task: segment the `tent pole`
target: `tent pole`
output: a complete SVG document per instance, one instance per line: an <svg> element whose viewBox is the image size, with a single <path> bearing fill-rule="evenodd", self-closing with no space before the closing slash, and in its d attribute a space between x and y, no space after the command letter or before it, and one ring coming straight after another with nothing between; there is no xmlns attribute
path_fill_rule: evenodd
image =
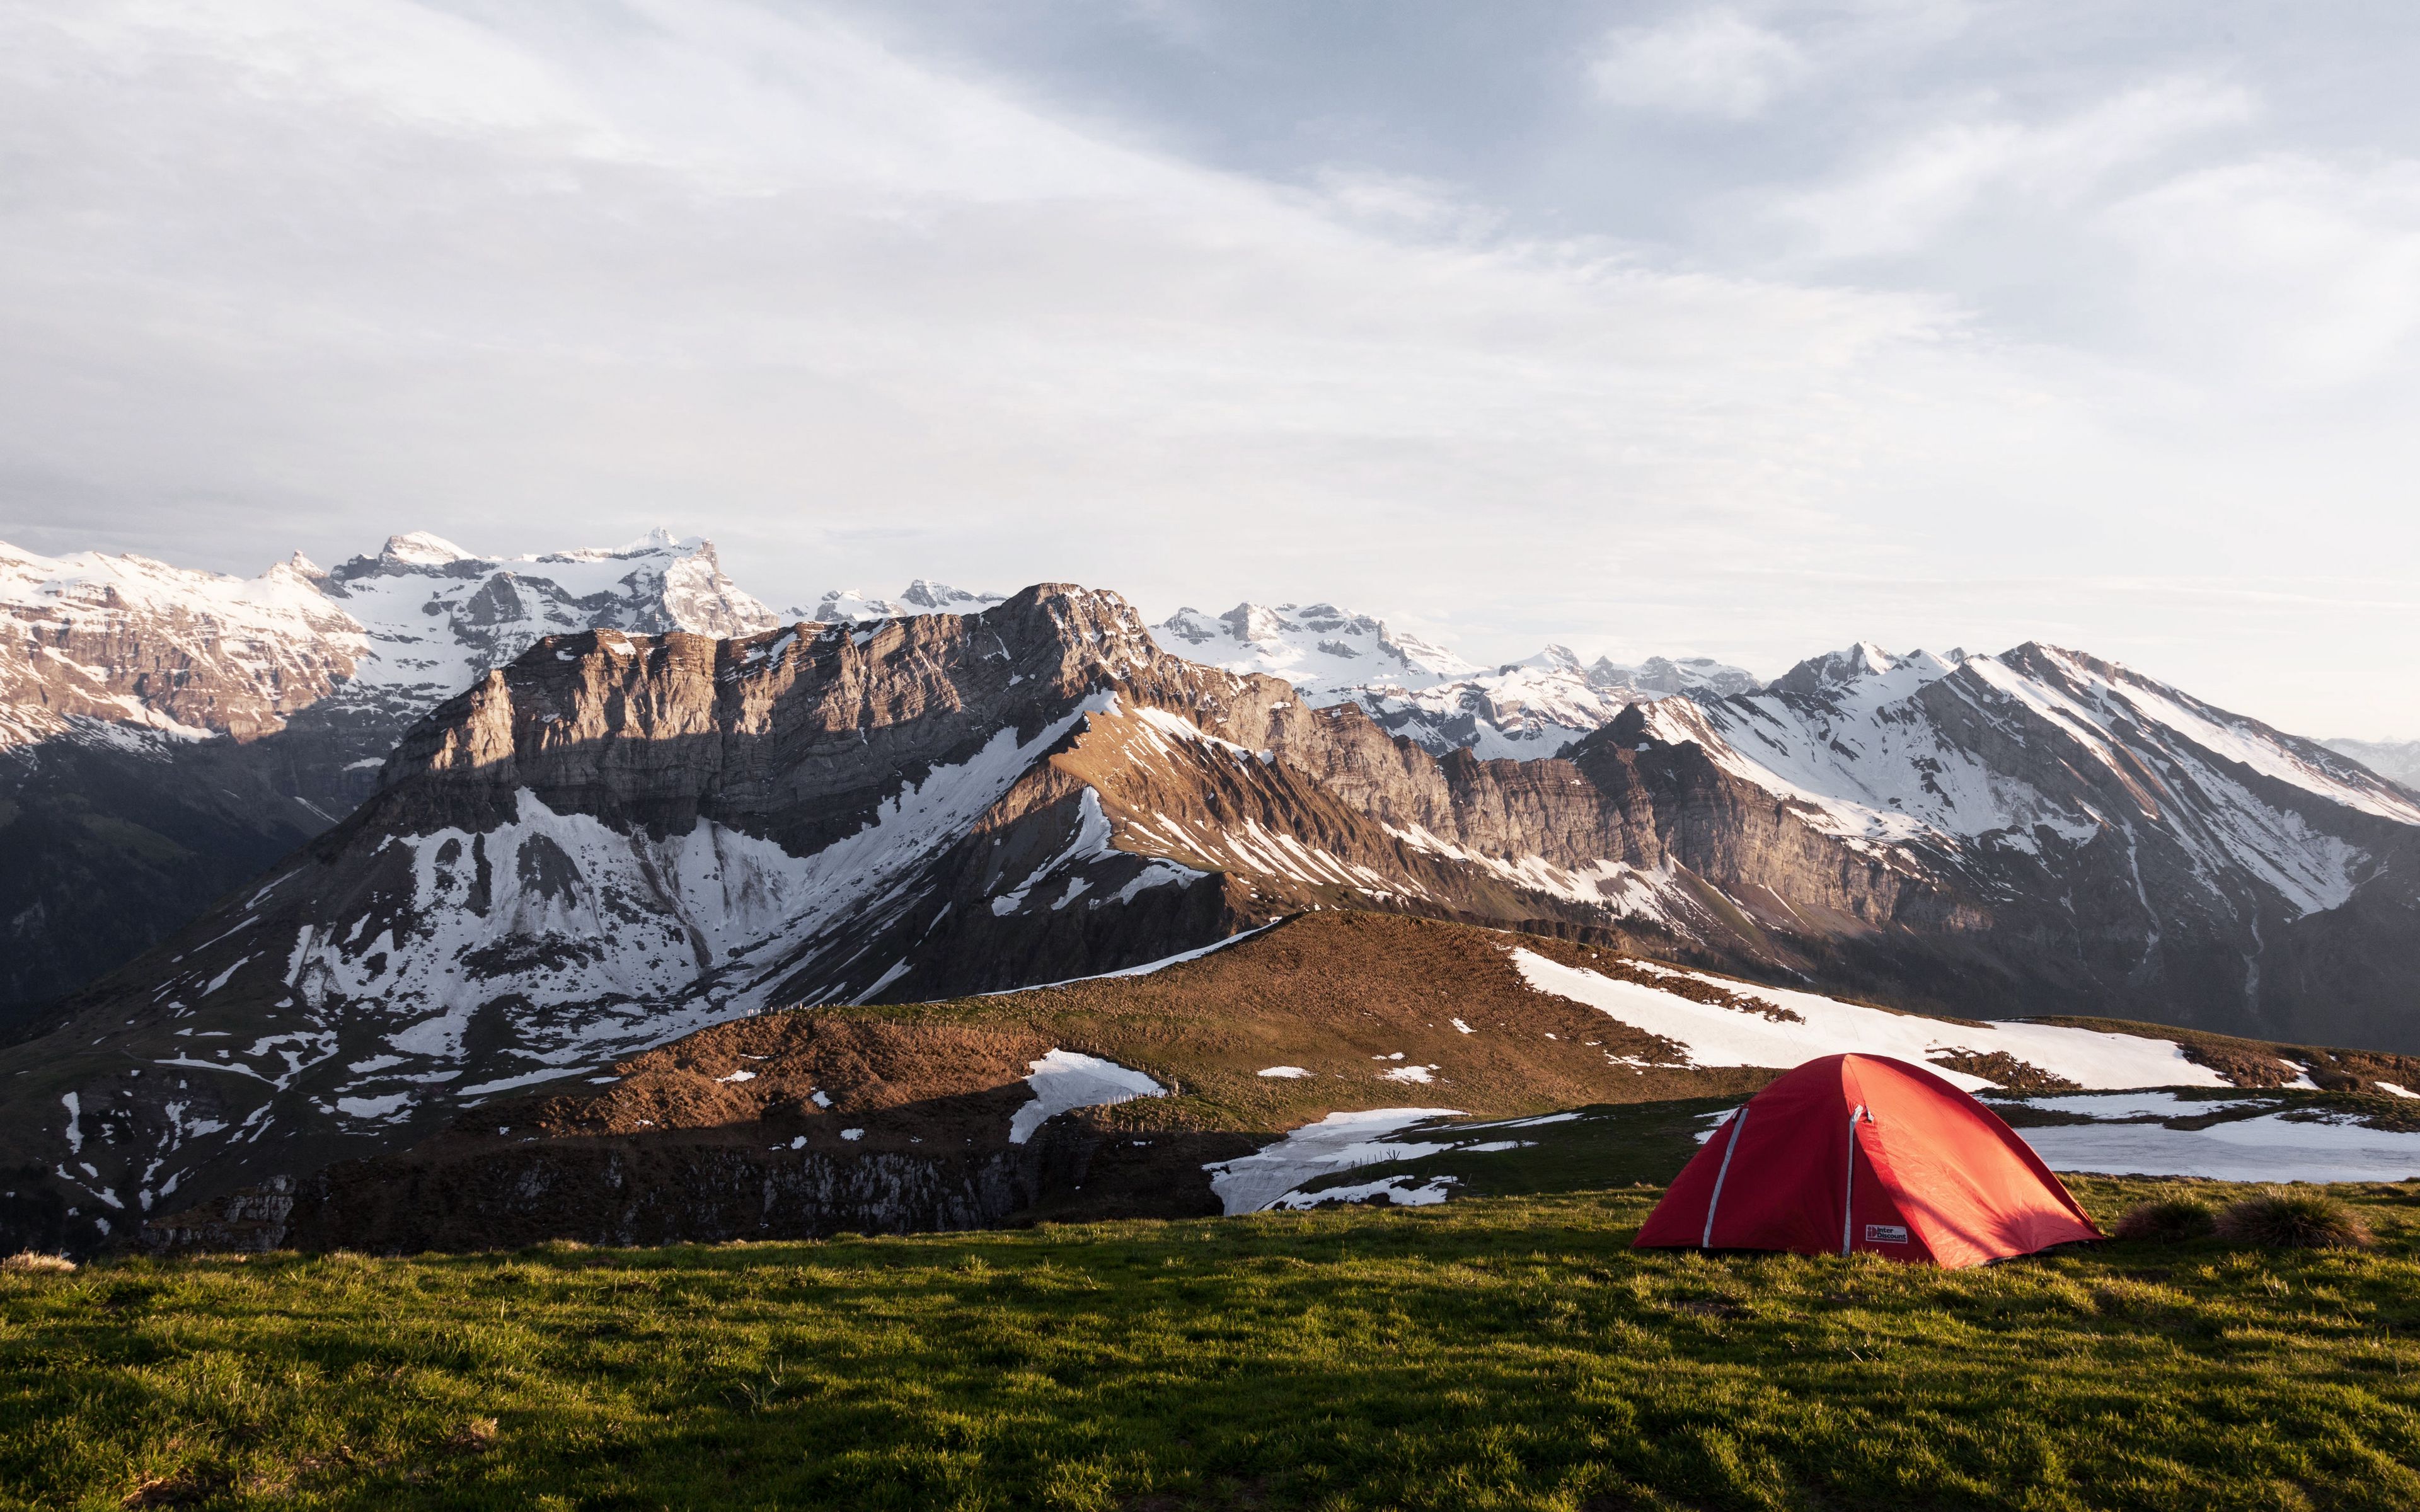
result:
<svg viewBox="0 0 2420 1512"><path fill-rule="evenodd" d="M1866 1109L1862 1103L1854 1110L1849 1122L1849 1145L1844 1193L1843 1229L1841 1254L1846 1257L1852 1251L1854 1162L1857 1152L1856 1127L1865 1117Z"/></svg>
<svg viewBox="0 0 2420 1512"><path fill-rule="evenodd" d="M1744 1105L1734 1115L1730 1121L1730 1137L1710 1200L1701 1241L1701 1249L1712 1249L1711 1238L1716 1212L1730 1165L1747 1115L1747 1108Z"/></svg>

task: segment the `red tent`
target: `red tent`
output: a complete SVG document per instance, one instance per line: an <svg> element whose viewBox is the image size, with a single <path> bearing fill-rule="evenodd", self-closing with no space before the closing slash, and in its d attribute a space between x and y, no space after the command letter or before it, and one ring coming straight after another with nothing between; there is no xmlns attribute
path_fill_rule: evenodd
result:
<svg viewBox="0 0 2420 1512"><path fill-rule="evenodd" d="M2032 1252L2061 1242L2103 1237L2055 1175L1994 1113L1925 1068L1888 1057L1838 1054L1803 1064L1774 1082L1724 1122L1671 1185L1635 1242L1637 1246L1778 1250L1810 1254L1864 1251L1952 1269Z"/></svg>

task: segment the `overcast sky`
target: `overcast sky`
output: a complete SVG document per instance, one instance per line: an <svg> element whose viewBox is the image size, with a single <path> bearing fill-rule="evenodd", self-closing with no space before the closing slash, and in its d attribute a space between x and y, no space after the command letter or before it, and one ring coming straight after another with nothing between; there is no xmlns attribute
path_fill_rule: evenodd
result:
<svg viewBox="0 0 2420 1512"><path fill-rule="evenodd" d="M745 587L782 606L839 584L889 593L919 574L996 590L1053 578L1119 588L1152 612L1320 597L1371 609L1487 660L1560 640L1590 655L1713 654L1764 672L1861 637L1898 650L2052 640L2120 659L2219 702L2314 735L2420 736L2420 8L2405 3L1523 4L1521 0L0 0L0 537L45 552L101 548L249 574L296 548L327 562L418 528L498 554L616 542L658 524L713 538Z"/></svg>

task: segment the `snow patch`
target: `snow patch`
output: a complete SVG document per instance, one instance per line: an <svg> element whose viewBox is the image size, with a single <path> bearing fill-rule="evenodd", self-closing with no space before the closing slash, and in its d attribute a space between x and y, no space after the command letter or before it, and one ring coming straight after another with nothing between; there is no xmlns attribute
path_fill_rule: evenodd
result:
<svg viewBox="0 0 2420 1512"><path fill-rule="evenodd" d="M1013 1144L1025 1144L1047 1119L1078 1108L1115 1104L1139 1098L1166 1096L1167 1090L1146 1074L1096 1057L1055 1048L1030 1064L1031 1073L1026 1079L1035 1098L1015 1111L1008 1137Z"/></svg>
<svg viewBox="0 0 2420 1512"><path fill-rule="evenodd" d="M1263 1211L1306 1182L1338 1171L1436 1152L1446 1147L1386 1138L1400 1130L1430 1119L1459 1117L1459 1110L1435 1107L1391 1107L1334 1114L1294 1131L1252 1154L1203 1166L1212 1176L1211 1185L1229 1216Z"/></svg>
<svg viewBox="0 0 2420 1512"><path fill-rule="evenodd" d="M1325 1204L1363 1202L1381 1196L1394 1206L1424 1206L1441 1204L1447 1200L1450 1187L1458 1180L1450 1175L1435 1177L1418 1184L1411 1184L1419 1179L1399 1175L1369 1182L1308 1192L1298 1190L1286 1193L1268 1205L1269 1210L1307 1211Z"/></svg>
<svg viewBox="0 0 2420 1512"><path fill-rule="evenodd" d="M536 1071L481 1083L458 1088L458 1096L474 1097L512 1089L578 1073L587 1068L581 1066L568 1066Z"/></svg>

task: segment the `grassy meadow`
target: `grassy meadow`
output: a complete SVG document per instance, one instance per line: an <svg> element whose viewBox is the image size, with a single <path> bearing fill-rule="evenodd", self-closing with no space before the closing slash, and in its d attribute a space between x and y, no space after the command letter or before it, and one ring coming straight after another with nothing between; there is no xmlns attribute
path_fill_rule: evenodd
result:
<svg viewBox="0 0 2420 1512"><path fill-rule="evenodd" d="M26 1506L969 1508L2412 1507L2420 1490L2420 1186L2343 1189L2380 1237L2374 1251L2257 1251L2211 1240L2126 1243L1952 1274L1863 1259L1639 1254L1626 1248L1653 1190L1458 1199L1444 1206L640 1252L554 1246L514 1254L394 1259L341 1255L102 1262L69 1275L0 1274L0 1503ZM2196 1185L2096 1180L2077 1188L2104 1221L2144 1197Z"/></svg>

